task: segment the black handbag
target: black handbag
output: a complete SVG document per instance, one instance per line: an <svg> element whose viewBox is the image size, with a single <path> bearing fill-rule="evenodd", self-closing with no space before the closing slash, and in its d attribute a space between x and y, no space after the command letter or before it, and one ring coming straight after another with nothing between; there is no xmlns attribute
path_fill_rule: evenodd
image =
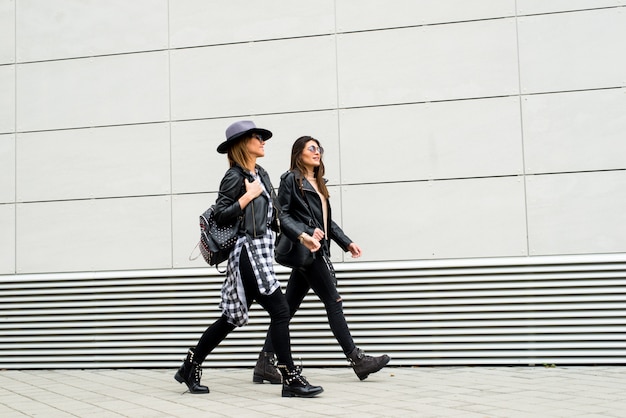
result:
<svg viewBox="0 0 626 418"><path fill-rule="evenodd" d="M299 242L293 242L281 232L276 239L275 252L275 258L276 262L286 267L293 268L303 268L309 266L313 261L315 257L315 253L311 252L309 249Z"/></svg>

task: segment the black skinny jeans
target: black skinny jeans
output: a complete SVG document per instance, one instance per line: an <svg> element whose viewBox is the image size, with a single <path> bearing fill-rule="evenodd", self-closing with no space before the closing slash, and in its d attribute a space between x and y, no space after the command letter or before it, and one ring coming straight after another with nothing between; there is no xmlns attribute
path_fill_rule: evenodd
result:
<svg viewBox="0 0 626 418"><path fill-rule="evenodd" d="M313 264L304 269L296 269L292 270L285 292L291 318L295 315L308 291L312 289L324 305L331 330L346 356L354 350L355 346L344 315L342 299L337 290L334 279L320 254L316 254ZM275 338L268 332L264 346L262 351L269 352L274 352L273 342Z"/></svg>
<svg viewBox="0 0 626 418"><path fill-rule="evenodd" d="M289 309L285 298L280 287L270 295L264 295L259 292L255 274L245 248L241 250L240 263L240 271L248 307L249 309L254 299L269 313L271 322L268 333L276 344L275 352L279 363L286 365L289 369L293 369L294 365L291 352L289 329ZM236 327L228 322L226 316L222 315L218 320L205 330L194 350L194 360L201 364L209 354Z"/></svg>

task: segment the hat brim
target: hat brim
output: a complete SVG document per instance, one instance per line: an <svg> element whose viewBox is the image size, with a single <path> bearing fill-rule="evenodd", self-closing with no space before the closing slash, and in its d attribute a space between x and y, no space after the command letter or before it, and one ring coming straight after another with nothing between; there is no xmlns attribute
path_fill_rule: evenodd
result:
<svg viewBox="0 0 626 418"><path fill-rule="evenodd" d="M258 133L262 136L265 141L269 140L272 136L272 132L268 130L260 128L253 128L246 131L241 132L229 138L225 141L220 144L217 148L217 152L222 154L226 154L231 146L237 142L241 139L246 137L254 133Z"/></svg>

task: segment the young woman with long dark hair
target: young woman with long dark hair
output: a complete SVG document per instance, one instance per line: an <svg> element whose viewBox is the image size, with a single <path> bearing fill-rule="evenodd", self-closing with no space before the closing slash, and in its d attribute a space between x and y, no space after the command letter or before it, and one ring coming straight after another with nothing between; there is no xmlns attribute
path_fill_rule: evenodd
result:
<svg viewBox="0 0 626 418"><path fill-rule="evenodd" d="M297 139L292 147L290 170L282 176L277 199L279 203L281 230L295 245L301 244L316 255L309 266L292 269L286 290L286 298L292 318L311 288L324 304L331 329L358 378L362 380L384 367L391 359L386 355L376 357L368 356L354 343L343 312L343 301L337 290L333 267L330 261L330 240L334 241L344 250L356 258L361 256L361 248L344 234L343 230L333 221L328 191L324 177L325 171L323 160L324 150L317 139L305 135ZM272 335L268 334L265 343L254 370L253 381L260 383L266 380L276 384L280 381L281 376L272 365L271 359L276 346Z"/></svg>

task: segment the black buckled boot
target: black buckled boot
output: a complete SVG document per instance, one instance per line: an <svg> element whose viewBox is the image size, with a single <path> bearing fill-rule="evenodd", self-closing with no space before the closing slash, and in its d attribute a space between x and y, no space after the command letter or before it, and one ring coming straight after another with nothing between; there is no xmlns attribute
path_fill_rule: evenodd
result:
<svg viewBox="0 0 626 418"><path fill-rule="evenodd" d="M301 373L301 367L295 366L292 370L288 369L286 365L280 365L279 363L278 368L282 375L283 380L282 397L304 397L306 398L313 397L323 392L323 388L320 386L312 386Z"/></svg>
<svg viewBox="0 0 626 418"><path fill-rule="evenodd" d="M348 359L354 371L359 379L363 380L367 378L369 374L374 373L380 370L390 362L390 358L387 354L377 357L373 357L365 354L362 350L357 347L348 355Z"/></svg>
<svg viewBox="0 0 626 418"><path fill-rule="evenodd" d="M198 394L209 393L209 388L200 384L202 372L200 364L194 361L194 353L193 348L190 348L184 361L174 377L180 384L185 383L192 394Z"/></svg>
<svg viewBox="0 0 626 418"><path fill-rule="evenodd" d="M260 352L258 359L253 372L253 382L262 384L265 380L272 384L279 384L283 381L280 373L276 367L276 363L274 353L266 352Z"/></svg>

